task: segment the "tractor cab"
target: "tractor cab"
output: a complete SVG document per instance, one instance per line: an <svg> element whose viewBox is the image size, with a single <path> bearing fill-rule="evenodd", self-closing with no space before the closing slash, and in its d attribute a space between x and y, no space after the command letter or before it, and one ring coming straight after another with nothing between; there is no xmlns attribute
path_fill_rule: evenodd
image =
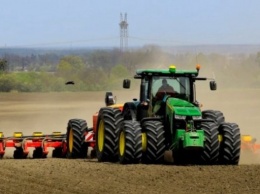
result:
<svg viewBox="0 0 260 194"><path fill-rule="evenodd" d="M151 89L150 96L151 106L150 115L154 114L157 115L161 115L163 114L163 110L166 104L167 99L170 98L176 98L184 100L190 102L192 97L191 93L190 84L190 80L188 77L170 76L153 76L151 80Z"/></svg>
<svg viewBox="0 0 260 194"><path fill-rule="evenodd" d="M198 80L207 80L207 78L197 78L201 66L197 66L195 70L179 70L174 66L170 66L169 69L162 69L158 70L152 69L141 70L137 70L135 77L135 79L141 79L140 91L140 95L139 99L140 103L139 105L139 109L142 113L138 120L140 120L144 117L162 116L165 115L165 109L168 99L173 99L170 101L178 101L177 105L184 101L192 104L196 106L200 106L199 105L196 100L195 81ZM130 88L130 80L126 79L123 83L123 88ZM211 81L210 86L211 90L216 90L216 85L215 81Z"/></svg>

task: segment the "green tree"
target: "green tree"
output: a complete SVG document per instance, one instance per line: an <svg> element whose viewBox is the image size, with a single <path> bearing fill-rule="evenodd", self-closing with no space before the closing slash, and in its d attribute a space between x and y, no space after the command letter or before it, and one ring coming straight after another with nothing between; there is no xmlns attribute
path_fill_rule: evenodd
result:
<svg viewBox="0 0 260 194"><path fill-rule="evenodd" d="M3 59L0 59L0 72L7 72L8 70L8 64L7 60Z"/></svg>
<svg viewBox="0 0 260 194"><path fill-rule="evenodd" d="M62 77L69 79L73 79L75 76L80 74L84 68L84 64L81 58L77 56L64 56L60 61L57 67L57 74Z"/></svg>
<svg viewBox="0 0 260 194"><path fill-rule="evenodd" d="M9 92L13 90L15 90L16 84L16 82L14 76L11 74L2 74L0 77L0 91L3 92Z"/></svg>
<svg viewBox="0 0 260 194"><path fill-rule="evenodd" d="M118 78L123 78L127 76L128 76L129 73L126 67L122 65L118 65L114 66L111 70L111 75Z"/></svg>

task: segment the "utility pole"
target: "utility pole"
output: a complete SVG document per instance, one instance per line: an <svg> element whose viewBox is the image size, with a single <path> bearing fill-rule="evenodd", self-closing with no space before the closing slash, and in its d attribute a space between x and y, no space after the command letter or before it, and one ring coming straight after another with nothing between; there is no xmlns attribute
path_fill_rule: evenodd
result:
<svg viewBox="0 0 260 194"><path fill-rule="evenodd" d="M127 16L126 12L123 18L123 14L121 12L120 17L120 24L119 22L120 30L120 51L123 52L127 50L128 44L128 25L127 20Z"/></svg>

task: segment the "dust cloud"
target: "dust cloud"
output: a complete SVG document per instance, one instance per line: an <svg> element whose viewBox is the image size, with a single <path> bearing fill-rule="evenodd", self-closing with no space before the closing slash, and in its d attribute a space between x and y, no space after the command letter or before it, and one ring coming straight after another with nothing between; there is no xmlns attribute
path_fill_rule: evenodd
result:
<svg viewBox="0 0 260 194"><path fill-rule="evenodd" d="M105 106L104 100L105 96L105 91L98 92L74 92L32 93L0 93L0 131L4 132L5 136L10 136L17 131L22 131L25 135L29 135L36 131L40 131L46 134L58 131L66 133L67 122L71 119L78 118L85 119L87 122L89 127L92 127L92 117L101 107ZM236 83L237 87L230 87L230 85L234 85L234 83L218 84L218 89L215 91L210 91L208 81L202 81L196 83L197 92L196 97L199 102L203 104L202 110L212 109L222 111L225 117L226 122L238 123L242 134L248 134L257 139L258 144L260 141L260 102L259 98L260 94L260 89L239 87L240 83ZM139 92L135 89L131 89L129 90L122 90L112 91L117 100L117 103L123 103L139 97ZM201 70L202 75L207 75L211 71ZM219 75L218 79L222 79Z"/></svg>

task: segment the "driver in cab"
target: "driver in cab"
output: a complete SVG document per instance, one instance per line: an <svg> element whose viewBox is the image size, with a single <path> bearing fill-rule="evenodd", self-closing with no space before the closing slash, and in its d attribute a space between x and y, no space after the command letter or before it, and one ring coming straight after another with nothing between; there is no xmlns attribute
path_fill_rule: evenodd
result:
<svg viewBox="0 0 260 194"><path fill-rule="evenodd" d="M173 93L176 93L173 87L168 84L166 79L164 78L162 81L162 85L158 90L155 96L156 100L163 100L163 98L166 94L171 96L175 94Z"/></svg>
<svg viewBox="0 0 260 194"><path fill-rule="evenodd" d="M162 85L158 90L155 96L155 101L156 101L154 106L153 111L155 114L159 114L161 106L162 101L165 95L169 95L172 96L176 93L173 87L168 84L166 79L164 78L162 81Z"/></svg>

